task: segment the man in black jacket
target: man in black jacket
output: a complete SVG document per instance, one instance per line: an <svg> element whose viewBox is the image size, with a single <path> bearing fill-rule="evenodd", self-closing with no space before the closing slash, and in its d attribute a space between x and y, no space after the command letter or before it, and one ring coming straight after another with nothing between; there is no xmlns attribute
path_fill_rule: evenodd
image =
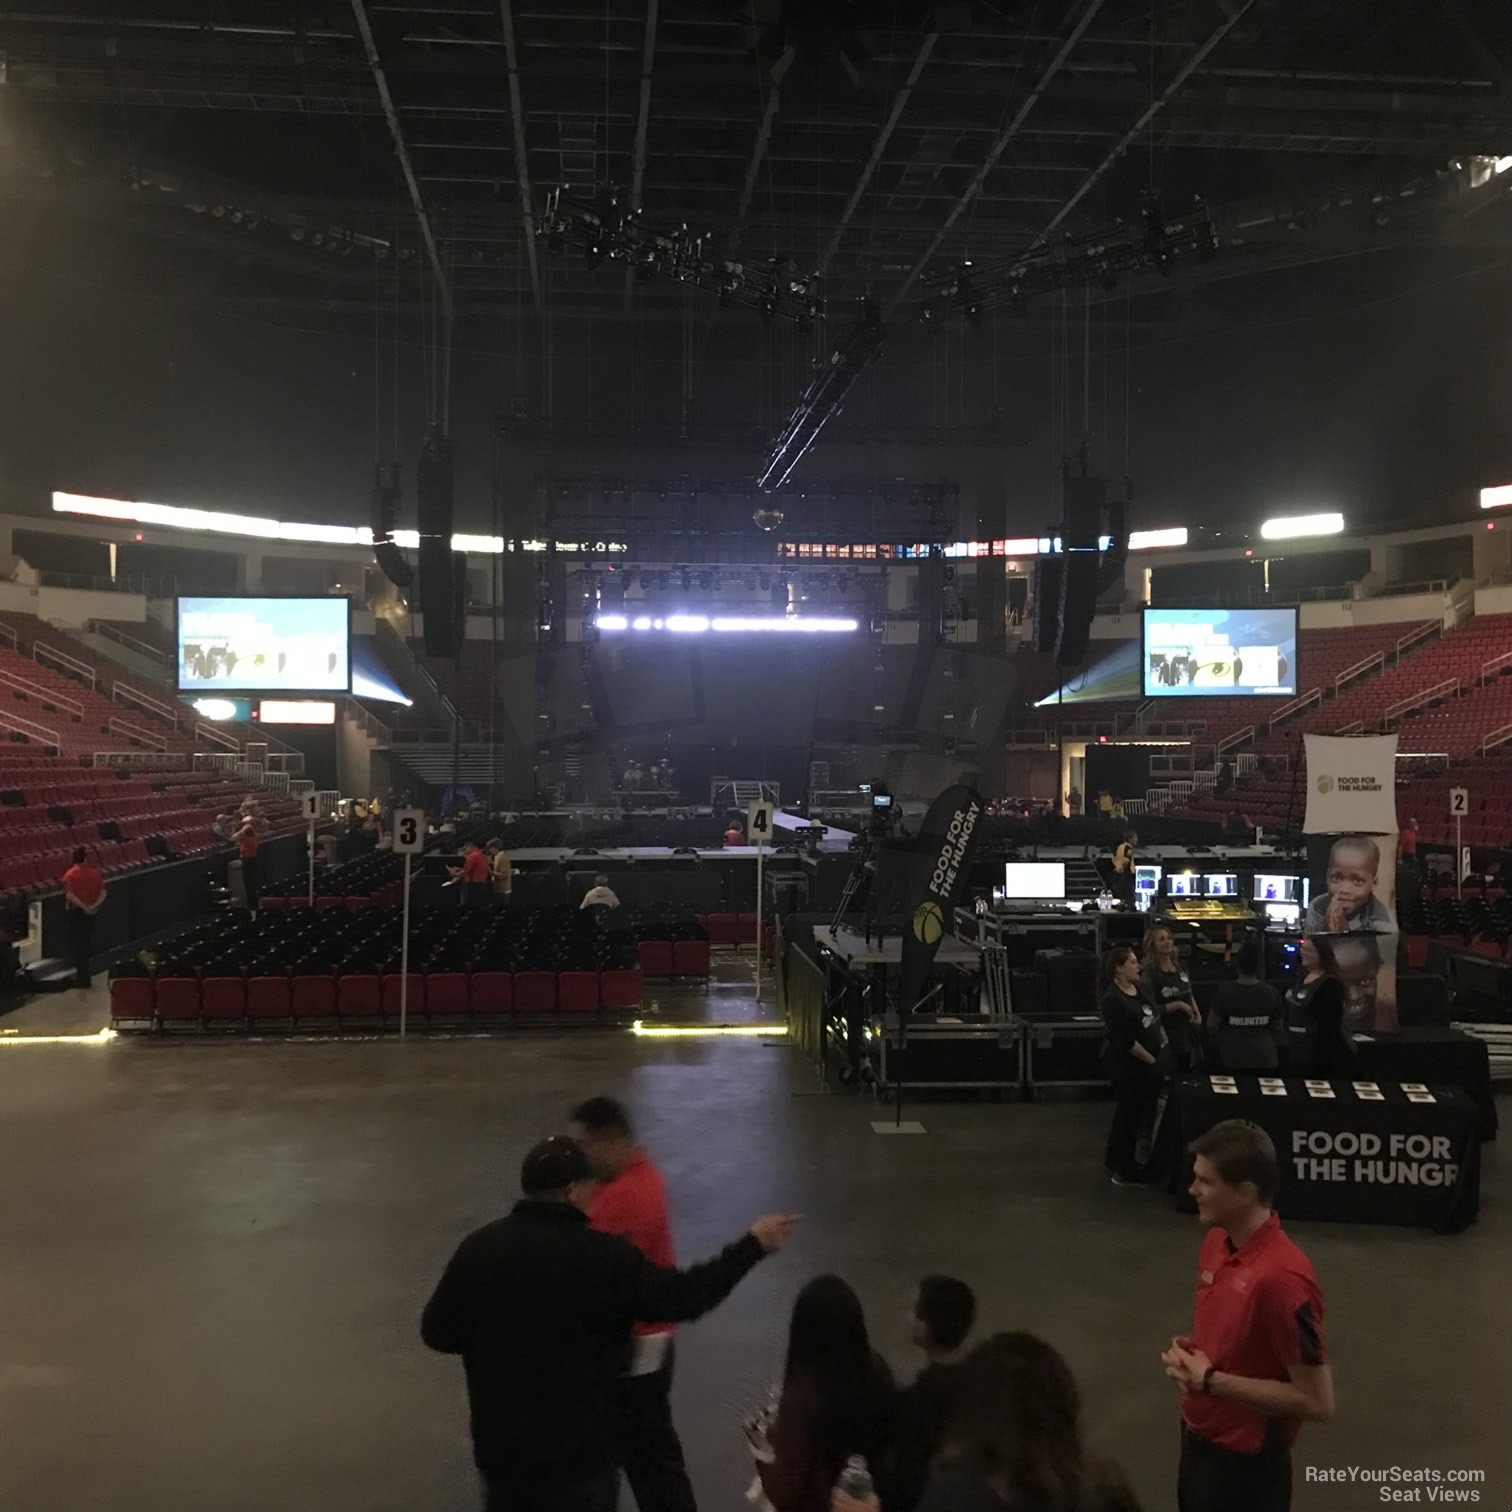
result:
<svg viewBox="0 0 1512 1512"><path fill-rule="evenodd" d="M526 1155L521 1174L523 1197L508 1215L470 1234L456 1250L422 1316L421 1337L432 1350L462 1355L467 1380L475 1460L485 1485L485 1512L614 1512L618 1487L615 1439L615 1387L628 1355L633 1322L691 1321L717 1306L764 1255L781 1248L797 1219L790 1214L759 1218L747 1234L712 1259L683 1271L654 1266L627 1239L590 1230L584 1209L594 1186L587 1157L575 1141L558 1135L539 1144Z"/></svg>

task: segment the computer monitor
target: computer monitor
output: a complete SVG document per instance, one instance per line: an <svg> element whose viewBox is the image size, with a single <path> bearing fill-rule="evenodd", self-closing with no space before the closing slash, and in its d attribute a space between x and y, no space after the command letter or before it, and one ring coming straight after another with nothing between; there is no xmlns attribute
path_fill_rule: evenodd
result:
<svg viewBox="0 0 1512 1512"><path fill-rule="evenodd" d="M1066 898L1065 862L1007 862L1005 868L1003 896L1009 900L1029 900L1062 901Z"/></svg>
<svg viewBox="0 0 1512 1512"><path fill-rule="evenodd" d="M1180 873L1171 873L1167 878L1167 894L1172 897L1197 897L1201 880L1199 875L1190 871Z"/></svg>
<svg viewBox="0 0 1512 1512"><path fill-rule="evenodd" d="M1238 890L1236 874L1210 874L1205 877L1205 886L1204 891L1206 896L1216 898L1237 897Z"/></svg>
<svg viewBox="0 0 1512 1512"><path fill-rule="evenodd" d="M893 802L893 798L891 794L874 793L872 799L874 809L888 809L892 807Z"/></svg>
<svg viewBox="0 0 1512 1512"><path fill-rule="evenodd" d="M1300 901L1299 879L1294 876L1256 873L1253 880L1252 897L1257 902L1296 903Z"/></svg>

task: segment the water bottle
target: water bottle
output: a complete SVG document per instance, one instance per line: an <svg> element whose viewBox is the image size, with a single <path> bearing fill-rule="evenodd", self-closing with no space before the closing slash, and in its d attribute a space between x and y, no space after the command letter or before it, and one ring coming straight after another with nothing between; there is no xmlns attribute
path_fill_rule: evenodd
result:
<svg viewBox="0 0 1512 1512"><path fill-rule="evenodd" d="M874 1492L873 1479L864 1456L854 1455L849 1457L833 1489L858 1501L865 1502Z"/></svg>

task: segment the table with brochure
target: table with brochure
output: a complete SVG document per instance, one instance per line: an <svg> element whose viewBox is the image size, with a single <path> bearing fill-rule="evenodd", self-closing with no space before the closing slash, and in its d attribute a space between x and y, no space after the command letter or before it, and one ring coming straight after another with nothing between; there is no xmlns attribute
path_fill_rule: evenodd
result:
<svg viewBox="0 0 1512 1512"><path fill-rule="evenodd" d="M1283 1218L1381 1223L1456 1232L1474 1221L1479 1211L1480 1121L1477 1106L1462 1090L1436 1083L1317 1080L1276 1076L1198 1074L1177 1078L1172 1099L1181 1149L1216 1123L1238 1117L1263 1126L1275 1144L1282 1174L1276 1205ZM1177 1179L1178 1204L1190 1212L1191 1157L1183 1154Z"/></svg>

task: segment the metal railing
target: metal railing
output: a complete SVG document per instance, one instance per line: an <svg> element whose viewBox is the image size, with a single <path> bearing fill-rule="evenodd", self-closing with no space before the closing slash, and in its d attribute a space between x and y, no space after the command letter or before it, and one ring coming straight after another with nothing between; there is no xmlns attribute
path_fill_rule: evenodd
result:
<svg viewBox="0 0 1512 1512"><path fill-rule="evenodd" d="M1322 702L1322 689L1314 688L1306 693L1282 705L1272 713L1267 722L1267 733L1273 732L1277 725L1306 708Z"/></svg>
<svg viewBox="0 0 1512 1512"><path fill-rule="evenodd" d="M1338 728L1333 733L1337 735L1351 735L1364 733L1364 724L1362 720L1356 720Z"/></svg>
<svg viewBox="0 0 1512 1512"><path fill-rule="evenodd" d="M1234 749L1243 744L1254 739L1256 734L1255 726L1251 724L1243 727L1217 742L1216 750L1219 755Z"/></svg>
<svg viewBox="0 0 1512 1512"><path fill-rule="evenodd" d="M1508 651L1486 661L1481 667L1477 680L1482 685L1493 680L1512 668L1512 651Z"/></svg>
<svg viewBox="0 0 1512 1512"><path fill-rule="evenodd" d="M338 711L339 715L350 719L381 746L387 747L392 744L391 732L387 726L360 703L348 696L338 700ZM449 733L447 739L451 738Z"/></svg>
<svg viewBox="0 0 1512 1512"><path fill-rule="evenodd" d="M239 750L235 755L218 752L195 752L192 757L192 768L197 771L233 772L241 759Z"/></svg>
<svg viewBox="0 0 1512 1512"><path fill-rule="evenodd" d="M26 736L30 739L38 740L57 749L62 748L58 731L23 717L5 712L0 712L0 727Z"/></svg>
<svg viewBox="0 0 1512 1512"><path fill-rule="evenodd" d="M165 736L118 718L111 718L107 723L107 729L110 733L141 742L156 750L166 752L167 748L167 740Z"/></svg>
<svg viewBox="0 0 1512 1512"><path fill-rule="evenodd" d="M130 685L118 681L111 684L111 700L118 703L130 703L165 721L174 728L178 728L181 710L176 710L158 699L144 693Z"/></svg>
<svg viewBox="0 0 1512 1512"><path fill-rule="evenodd" d="M1442 635L1442 621L1426 621L1398 638L1395 648L1396 659L1400 660L1404 652L1429 639Z"/></svg>
<svg viewBox="0 0 1512 1512"><path fill-rule="evenodd" d="M53 691L7 671L0 670L0 684L21 692L43 704L51 705L82 719L84 714L83 705L70 697Z"/></svg>
<svg viewBox="0 0 1512 1512"><path fill-rule="evenodd" d="M122 751L103 751L91 753L89 760L90 766L111 768L122 767L138 767L148 770L173 770L185 768L185 758L182 754L171 752L146 752L138 750Z"/></svg>
<svg viewBox="0 0 1512 1512"><path fill-rule="evenodd" d="M96 688L98 679L95 669L79 659L45 642L38 641L33 643L31 657L41 665L45 658L55 664L58 668L77 676L92 689Z"/></svg>
<svg viewBox="0 0 1512 1512"><path fill-rule="evenodd" d="M1159 814L1164 812L1170 801L1170 793L1168 788L1162 787L1153 787L1146 790L1145 798L1146 812L1153 814Z"/></svg>
<svg viewBox="0 0 1512 1512"><path fill-rule="evenodd" d="M18 648L18 636L16 630L8 624L0 623L0 640L14 650Z"/></svg>
<svg viewBox="0 0 1512 1512"><path fill-rule="evenodd" d="M1388 707L1382 715L1383 723L1388 724L1431 703L1438 702L1460 693L1460 684L1458 678L1450 678L1409 696Z"/></svg>
<svg viewBox="0 0 1512 1512"><path fill-rule="evenodd" d="M1366 675L1373 670L1383 670L1385 665L1385 651L1378 651L1341 671L1334 679L1334 689L1337 694L1348 684Z"/></svg>
<svg viewBox="0 0 1512 1512"><path fill-rule="evenodd" d="M1124 799L1123 805L1126 816L1133 817L1145 814L1148 806L1145 799Z"/></svg>
<svg viewBox="0 0 1512 1512"><path fill-rule="evenodd" d="M1495 749L1512 741L1512 724L1507 724L1491 731L1483 739L1480 754L1484 755Z"/></svg>
<svg viewBox="0 0 1512 1512"><path fill-rule="evenodd" d="M241 748L236 739L213 725L201 721L194 725L193 736L196 742L207 742L240 756Z"/></svg>
<svg viewBox="0 0 1512 1512"><path fill-rule="evenodd" d="M775 805L780 803L780 784L773 781L754 779L731 779L724 777L718 777L711 780L710 803L717 811L720 807L742 807L749 802L758 801L770 802Z"/></svg>
<svg viewBox="0 0 1512 1512"><path fill-rule="evenodd" d="M270 752L267 758L267 764L270 771L282 772L294 779L301 779L304 769L304 753L293 750L288 751Z"/></svg>
<svg viewBox="0 0 1512 1512"><path fill-rule="evenodd" d="M88 622L88 628L104 638L113 641L131 651L159 663L165 670L172 667L173 658L159 647L121 630L109 621L95 619Z"/></svg>

